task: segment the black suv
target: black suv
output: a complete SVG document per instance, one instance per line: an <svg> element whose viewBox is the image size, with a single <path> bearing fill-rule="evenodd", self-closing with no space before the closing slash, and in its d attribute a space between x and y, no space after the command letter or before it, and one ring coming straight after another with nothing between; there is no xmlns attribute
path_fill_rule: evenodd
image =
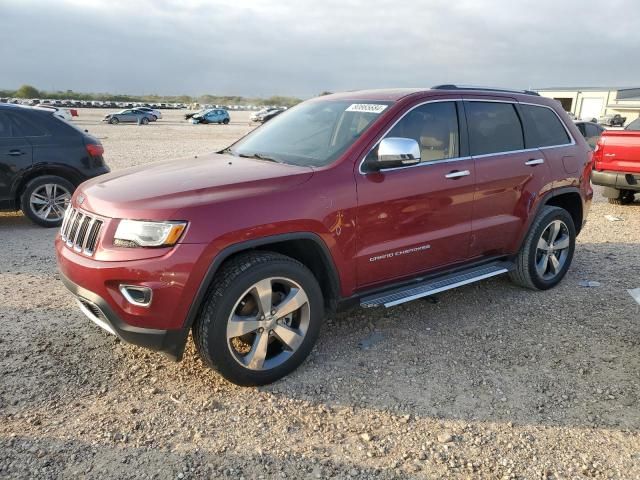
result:
<svg viewBox="0 0 640 480"><path fill-rule="evenodd" d="M67 205L75 188L85 180L109 172L109 168L105 164L103 158L104 149L100 141L69 123L55 116L51 112L23 106L0 104L0 210L20 210L35 223L47 227L55 227L60 225Z"/></svg>

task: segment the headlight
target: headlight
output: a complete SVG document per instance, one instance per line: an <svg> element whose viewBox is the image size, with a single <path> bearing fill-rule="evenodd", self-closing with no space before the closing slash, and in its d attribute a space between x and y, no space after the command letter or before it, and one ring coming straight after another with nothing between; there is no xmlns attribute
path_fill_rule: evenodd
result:
<svg viewBox="0 0 640 480"><path fill-rule="evenodd" d="M120 220L114 238L114 245L125 247L159 247L172 246L177 242L187 226L187 222L160 222L129 220Z"/></svg>

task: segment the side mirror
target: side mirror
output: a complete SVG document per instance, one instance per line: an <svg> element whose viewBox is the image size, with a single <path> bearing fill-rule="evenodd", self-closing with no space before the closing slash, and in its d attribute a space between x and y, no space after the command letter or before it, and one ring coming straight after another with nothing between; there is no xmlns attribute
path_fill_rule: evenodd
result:
<svg viewBox="0 0 640 480"><path fill-rule="evenodd" d="M421 153L419 145L416 140L408 138L393 137L389 137L383 139L378 146L377 158L368 163L369 167L374 170L412 165L419 163L421 159Z"/></svg>

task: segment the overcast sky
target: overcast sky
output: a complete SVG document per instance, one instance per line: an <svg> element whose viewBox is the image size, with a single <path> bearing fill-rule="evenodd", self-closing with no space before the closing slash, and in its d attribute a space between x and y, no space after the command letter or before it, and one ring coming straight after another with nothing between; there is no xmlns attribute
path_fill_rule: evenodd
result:
<svg viewBox="0 0 640 480"><path fill-rule="evenodd" d="M440 83L461 83L524 88L554 86L640 86L640 0L516 0L502 1L480 0L200 0L0 0L0 88L15 88L26 82L44 90L70 89L86 92L181 94L227 94L266 96L277 94L310 97L324 90L337 91L365 88L418 86L425 87Z"/></svg>

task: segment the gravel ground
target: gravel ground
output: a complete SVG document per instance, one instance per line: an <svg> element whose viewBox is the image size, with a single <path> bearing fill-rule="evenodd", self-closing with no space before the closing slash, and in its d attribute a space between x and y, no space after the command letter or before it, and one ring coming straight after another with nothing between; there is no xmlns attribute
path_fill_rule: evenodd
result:
<svg viewBox="0 0 640 480"><path fill-rule="evenodd" d="M0 478L315 478L516 478L521 479L640 478L640 307L625 290L640 287L640 205L610 206L598 196L579 240L572 267L562 285L548 292L532 292L512 286L506 278L497 278L387 310L353 310L328 321L309 360L292 375L270 386L252 389L235 387L204 367L190 343L183 363L175 364L154 353L121 343L92 324L81 314L59 280L52 245L56 232L32 226L21 214L0 214L0 375ZM167 112L164 119L148 127L100 125L102 111L81 110L78 123L102 139L112 169L219 149L250 130L245 113L233 114L230 126L190 126L180 119L180 112ZM600 281L598 287L580 287L582 280ZM616 215L621 221L610 222L604 215Z"/></svg>

